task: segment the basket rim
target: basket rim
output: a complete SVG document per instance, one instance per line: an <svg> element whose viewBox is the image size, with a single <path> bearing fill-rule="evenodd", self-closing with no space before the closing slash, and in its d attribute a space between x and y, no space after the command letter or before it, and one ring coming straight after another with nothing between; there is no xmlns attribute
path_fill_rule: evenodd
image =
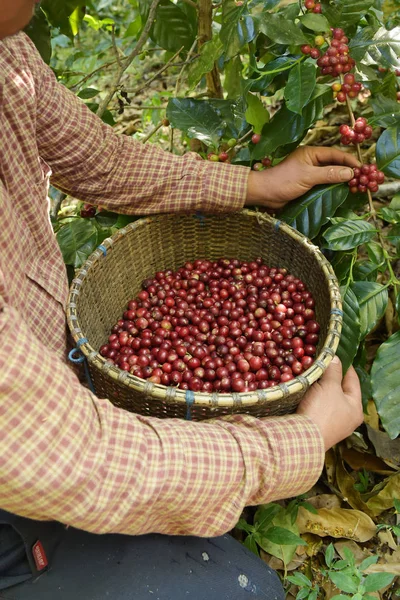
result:
<svg viewBox="0 0 400 600"><path fill-rule="evenodd" d="M200 216L197 214L183 215L171 213L163 213L144 217L130 223L105 240L88 258L73 279L70 287L66 309L67 323L76 345L76 349L80 350L91 366L100 370L106 379L110 379L115 383L129 387L132 391L144 393L147 398L153 398L167 403L208 408L249 408L253 406L284 401L294 395L305 391L321 377L335 355L339 343L342 326L342 301L338 282L332 266L316 245L304 235L284 222L257 210L243 209L236 213L228 213L224 216L240 215L255 218L261 226L267 222L302 245L306 251L314 255L322 271L328 286L331 307L327 332L323 347L311 367L302 374L287 382L278 384L271 388L256 390L252 392L231 393L212 392L214 393L196 392L153 383L137 377L109 362L94 349L83 335L76 312L77 301L83 283L92 266L105 258L108 250L126 235L131 232L147 226L155 220L183 217L191 218ZM222 216L204 212L200 218Z"/></svg>

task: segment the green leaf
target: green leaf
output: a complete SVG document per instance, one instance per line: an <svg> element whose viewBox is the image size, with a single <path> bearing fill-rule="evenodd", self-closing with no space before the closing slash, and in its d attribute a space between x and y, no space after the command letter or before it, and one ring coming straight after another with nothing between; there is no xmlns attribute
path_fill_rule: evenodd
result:
<svg viewBox="0 0 400 600"><path fill-rule="evenodd" d="M327 566L330 567L332 565L335 553L334 547L332 543L330 543L327 548L325 554L325 561Z"/></svg>
<svg viewBox="0 0 400 600"><path fill-rule="evenodd" d="M396 194L392 199L389 205L390 208L394 210L400 210L400 194Z"/></svg>
<svg viewBox="0 0 400 600"><path fill-rule="evenodd" d="M259 556L259 553L257 544L255 539L253 535L248 535L245 540L244 543L245 546L257 556Z"/></svg>
<svg viewBox="0 0 400 600"><path fill-rule="evenodd" d="M253 18L248 16L246 4L242 6L238 7L233 0L224 0L222 7L222 24L220 32L220 38L223 44L225 62L237 55L240 51L243 45L253 40L255 36L255 31Z"/></svg>
<svg viewBox="0 0 400 600"><path fill-rule="evenodd" d="M349 596L341 594L338 594L334 596L329 600L349 600Z"/></svg>
<svg viewBox="0 0 400 600"><path fill-rule="evenodd" d="M301 537L282 527L277 526L273 526L264 532L264 536L270 541L278 545L308 545Z"/></svg>
<svg viewBox="0 0 400 600"><path fill-rule="evenodd" d="M384 428L392 440L400 434L400 413L399 408L400 386L400 330L394 334L379 347L371 369L371 382L373 398Z"/></svg>
<svg viewBox="0 0 400 600"><path fill-rule="evenodd" d="M198 139L208 145L217 147L225 129L223 122L215 110L211 107L207 101L197 100L189 98L170 98L167 106L166 115L170 122L172 127L177 128L185 132L189 137Z"/></svg>
<svg viewBox="0 0 400 600"><path fill-rule="evenodd" d="M249 534L251 534L255 531L255 527L247 523L247 522L244 518L240 518L238 522L235 527L240 530L244 531Z"/></svg>
<svg viewBox="0 0 400 600"><path fill-rule="evenodd" d="M353 261L353 252L349 253L341 252L336 252L331 261L337 278L340 284L346 283Z"/></svg>
<svg viewBox="0 0 400 600"><path fill-rule="evenodd" d="M370 261L378 266L382 265L385 259L383 249L379 243L373 241L366 244L366 248Z"/></svg>
<svg viewBox="0 0 400 600"><path fill-rule="evenodd" d="M100 93L99 90L98 90L94 88L85 88L78 93L78 97L82 99L90 99L96 96Z"/></svg>
<svg viewBox="0 0 400 600"><path fill-rule="evenodd" d="M369 124L373 126L377 125L386 128L400 123L400 103L381 94L372 95L369 101L374 113L374 116L368 120Z"/></svg>
<svg viewBox="0 0 400 600"><path fill-rule="evenodd" d="M310 592L310 588L308 587L302 587L304 588L300 588L296 596L296 600L303 600L308 597L309 597Z"/></svg>
<svg viewBox="0 0 400 600"><path fill-rule="evenodd" d="M357 352L361 335L360 314L360 310L357 298L352 289L348 287L341 287L340 290L342 295L343 309L343 321L341 337L337 353L343 365L343 373L346 373L349 367L350 367Z"/></svg>
<svg viewBox="0 0 400 600"><path fill-rule="evenodd" d="M358 587L358 583L351 576L341 572L329 572L329 577L336 587L342 591L349 593L356 594Z"/></svg>
<svg viewBox="0 0 400 600"><path fill-rule="evenodd" d="M287 577L287 580L296 585L299 587L306 587L311 588L312 586L312 582L304 574L299 572L296 572L292 575Z"/></svg>
<svg viewBox="0 0 400 600"><path fill-rule="evenodd" d="M252 159L258 159L267 156L275 152L279 148L286 145L301 140L308 128L318 119L322 117L325 105L331 100L332 96L331 86L317 84L312 97L309 102L303 109L302 115L292 112L285 106L278 111L267 125L263 128L261 141L255 146L252 152Z"/></svg>
<svg viewBox="0 0 400 600"><path fill-rule="evenodd" d="M200 50L200 56L188 65L186 72L186 77L187 75L189 89L191 89L198 84L202 77L213 69L215 63L220 57L223 50L223 46L219 37L215 37L203 45Z"/></svg>
<svg viewBox="0 0 400 600"><path fill-rule="evenodd" d="M378 556L370 556L365 559L358 565L358 569L363 572L364 571L370 566L373 564L376 564L378 560ZM368 590L371 591L373 590Z"/></svg>
<svg viewBox="0 0 400 600"><path fill-rule="evenodd" d="M143 24L142 20L142 16L138 13L135 18L129 25L124 35L124 38L132 37L136 37L137 35L141 30Z"/></svg>
<svg viewBox="0 0 400 600"><path fill-rule="evenodd" d="M383 285L374 282L360 281L356 281L351 286L358 300L360 311L361 339L362 339L371 331L384 315L388 301L388 290Z"/></svg>
<svg viewBox="0 0 400 600"><path fill-rule="evenodd" d="M263 104L259 97L249 92L246 97L247 109L245 113L245 117L247 122L253 126L253 131L256 133L261 133L263 127L269 120L269 113Z"/></svg>
<svg viewBox="0 0 400 600"><path fill-rule="evenodd" d="M77 219L63 226L56 235L65 263L73 266L76 268L80 268L87 258L95 249L99 243L98 229L93 219Z"/></svg>
<svg viewBox="0 0 400 600"><path fill-rule="evenodd" d="M386 206L381 208L378 212L378 216L383 220L389 223L395 224L400 223L400 211L393 210L393 209Z"/></svg>
<svg viewBox="0 0 400 600"><path fill-rule="evenodd" d="M316 186L307 193L295 201L286 205L285 209L280 213L280 218L309 238L312 239L317 236L321 228L336 211L339 206L345 202L349 192L348 186L344 184L335 184L327 186Z"/></svg>
<svg viewBox="0 0 400 600"><path fill-rule="evenodd" d="M188 51L191 47L196 36L196 32L193 28L192 23L183 10L173 3L168 0L160 0L156 13L155 21L151 29L150 34L151 39L163 49L173 52L177 52L182 46Z"/></svg>
<svg viewBox="0 0 400 600"><path fill-rule="evenodd" d="M87 14L86 14L83 19L94 31L99 31L99 30L104 28L109 29L109 26L114 24L114 23L113 19L107 18L103 19L99 19L91 15Z"/></svg>
<svg viewBox="0 0 400 600"><path fill-rule="evenodd" d="M330 25L327 19L324 15L320 14L312 13L307 13L301 16L299 19L302 25L307 28L317 33L324 32L328 32L330 29Z"/></svg>
<svg viewBox="0 0 400 600"><path fill-rule="evenodd" d="M41 7L45 13L51 26L59 28L60 32L70 37L73 35L69 18L76 8L85 6L88 2L85 0L45 0L41 3Z"/></svg>
<svg viewBox="0 0 400 600"><path fill-rule="evenodd" d="M267 504L259 506L255 514L254 521L257 529L261 531L269 526L276 515L281 512L281 508L278 504L272 503Z"/></svg>
<svg viewBox="0 0 400 600"><path fill-rule="evenodd" d="M393 504L396 511L396 513L400 513L400 500L395 498L393 500Z"/></svg>
<svg viewBox="0 0 400 600"><path fill-rule="evenodd" d="M362 260L356 262L353 269L353 279L361 281L365 280L370 281L376 281L376 275L378 267L375 263L366 260Z"/></svg>
<svg viewBox="0 0 400 600"><path fill-rule="evenodd" d="M374 62L385 67L397 66L400 53L400 26L388 31L385 27L381 27L375 32L373 28L369 27L365 27L359 31L357 35L353 37L349 44L350 54L357 61L364 60L369 63Z"/></svg>
<svg viewBox="0 0 400 600"><path fill-rule="evenodd" d="M396 125L385 130L378 140L376 147L376 156L378 168L384 172L388 176L396 178L400 178L400 125Z"/></svg>
<svg viewBox="0 0 400 600"><path fill-rule="evenodd" d="M298 543L291 545L276 544L260 533L257 532L257 542L264 551L275 556L281 560L287 565L292 559L295 553ZM273 526L286 529L290 531L297 536L298 534L298 528L296 524L292 524L290 516L281 506L279 513L275 515L272 521Z"/></svg>
<svg viewBox="0 0 400 600"><path fill-rule="evenodd" d="M390 585L396 575L389 573L374 573L368 575L363 584L366 592L371 592L378 591L386 586Z"/></svg>
<svg viewBox="0 0 400 600"><path fill-rule="evenodd" d="M324 237L328 244L328 248L332 250L344 250L351 249L371 240L376 235L377 231L373 226L373 225L365 221L357 220L358 221L350 220L330 227L326 230L323 237Z"/></svg>
<svg viewBox="0 0 400 600"><path fill-rule="evenodd" d="M259 30L274 42L278 44L283 44L287 45L294 44L298 45L307 43L307 39L299 28L291 21L290 21L282 15L265 12L259 16Z"/></svg>
<svg viewBox="0 0 400 600"><path fill-rule="evenodd" d="M31 39L35 45L45 63L49 65L52 53L50 26L45 14L41 8L37 6L33 17L29 24L25 27L24 31Z"/></svg>
<svg viewBox="0 0 400 600"><path fill-rule="evenodd" d="M286 101L286 105L289 110L295 113L301 114L304 106L308 103L314 91L316 83L316 70L314 62L311 59L301 63L298 63L290 70L287 84L284 91L284 96Z"/></svg>
<svg viewBox="0 0 400 600"><path fill-rule="evenodd" d="M327 3L323 10L325 16L332 27L346 27L351 24L358 23L361 18L373 4L375 0L343 0L339 1Z"/></svg>

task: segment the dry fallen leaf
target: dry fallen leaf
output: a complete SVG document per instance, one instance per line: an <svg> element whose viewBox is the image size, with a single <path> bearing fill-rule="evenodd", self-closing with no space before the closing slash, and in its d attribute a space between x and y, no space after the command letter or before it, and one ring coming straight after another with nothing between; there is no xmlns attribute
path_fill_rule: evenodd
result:
<svg viewBox="0 0 400 600"><path fill-rule="evenodd" d="M390 530L382 530L378 532L378 537L381 543L386 545L393 550L397 550L397 545Z"/></svg>
<svg viewBox="0 0 400 600"><path fill-rule="evenodd" d="M336 468L336 474L337 486L347 502L351 507L365 513L370 517L374 516L373 512L368 507L366 503L362 499L359 491L354 488L355 479L346 471L342 459L338 457Z"/></svg>
<svg viewBox="0 0 400 600"><path fill-rule="evenodd" d="M337 508L331 509L319 509L317 514L313 514L301 507L300 506L296 523L297 523L300 533L310 532L322 537L329 536L336 538L343 538L352 539L359 542L364 542L372 538L376 532L376 526L370 517L366 514L358 510Z"/></svg>
<svg viewBox="0 0 400 600"><path fill-rule="evenodd" d="M334 543L334 547L342 559L345 559L346 557L343 551L345 548L349 549L354 556L356 565L360 564L364 559L372 555L372 553L367 549L361 548L359 544L352 540L340 540Z"/></svg>
<svg viewBox="0 0 400 600"><path fill-rule="evenodd" d="M307 498L307 502L317 509L322 508L339 508L341 505L341 500L336 495L332 494L322 494Z"/></svg>
<svg viewBox="0 0 400 600"><path fill-rule="evenodd" d="M379 430L379 416L376 409L376 406L373 400L369 400L367 406L367 414L364 414L364 422L371 427L376 430Z"/></svg>
<svg viewBox="0 0 400 600"><path fill-rule="evenodd" d="M400 498L400 473L396 473L396 474L388 478L385 483L383 488L376 494L370 498L366 503L369 510L374 516L378 515L394 506L393 500L396 498ZM378 488L382 488L380 484Z"/></svg>
<svg viewBox="0 0 400 600"><path fill-rule="evenodd" d="M367 426L368 436L375 449L377 456L384 460L387 465L397 468L400 466L400 438L392 439L391 440L387 433L379 431L368 425Z"/></svg>
<svg viewBox="0 0 400 600"><path fill-rule="evenodd" d="M342 458L352 469L358 471L363 469L383 475L393 475L393 470L389 469L385 461L375 455L364 452L359 452L351 448L344 447L342 450Z"/></svg>
<svg viewBox="0 0 400 600"><path fill-rule="evenodd" d="M328 482L332 484L335 480L336 460L335 452L332 448L326 452L325 457L325 466Z"/></svg>

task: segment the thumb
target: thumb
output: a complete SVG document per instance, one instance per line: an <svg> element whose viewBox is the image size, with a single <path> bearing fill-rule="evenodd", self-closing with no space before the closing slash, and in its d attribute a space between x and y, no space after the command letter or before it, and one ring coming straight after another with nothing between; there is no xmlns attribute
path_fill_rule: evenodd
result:
<svg viewBox="0 0 400 600"><path fill-rule="evenodd" d="M327 368L325 372L321 378L321 382L329 383L329 382L341 385L343 373L342 372L342 364L340 360L337 356L334 356L331 362Z"/></svg>
<svg viewBox="0 0 400 600"><path fill-rule="evenodd" d="M353 170L351 168L342 166L324 166L322 167L315 167L313 174L314 185L318 184L331 183L336 183L345 182L351 180L354 176Z"/></svg>

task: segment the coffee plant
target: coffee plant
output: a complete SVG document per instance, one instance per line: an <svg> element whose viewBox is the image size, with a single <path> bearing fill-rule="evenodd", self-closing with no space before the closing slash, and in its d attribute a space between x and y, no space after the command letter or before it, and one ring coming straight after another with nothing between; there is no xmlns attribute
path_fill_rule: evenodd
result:
<svg viewBox="0 0 400 600"><path fill-rule="evenodd" d="M344 315L342 336L338 352L345 370L353 363L361 380L365 411L374 404L388 441L400 435L400 186L396 182L400 177L400 0L308 0L295 2L274 0L129 0L122 1L44 0L27 31L62 83L74 91L100 118L120 131L123 120L144 104L140 128L121 130L145 143L152 137L172 152L196 151L206 160L249 166L255 170L269 169L281 161L301 143L332 145L357 155L361 165L349 183L318 186L286 207L278 216L318 245L333 265L340 284ZM78 203L72 213L59 210L60 197L53 191L55 230L68 268L78 268L100 242L131 219ZM354 584L342 590L355 595L366 580L351 576ZM152 82L162 80L161 91L152 89L143 102L140 96ZM147 60L155 74L141 79ZM369 486L366 497L358 492L365 506L372 493ZM253 550L258 536L251 529ZM393 501L386 501L385 509L393 508Z"/></svg>

